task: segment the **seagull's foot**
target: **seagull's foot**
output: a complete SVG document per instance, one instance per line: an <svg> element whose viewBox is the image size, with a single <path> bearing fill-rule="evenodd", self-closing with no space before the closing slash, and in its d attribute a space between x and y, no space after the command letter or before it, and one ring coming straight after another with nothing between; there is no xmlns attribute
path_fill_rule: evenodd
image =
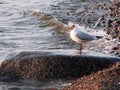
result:
<svg viewBox="0 0 120 90"><path fill-rule="evenodd" d="M80 49L78 49L76 50L82 51L81 47Z"/></svg>
<svg viewBox="0 0 120 90"><path fill-rule="evenodd" d="M76 49L79 50L79 54L81 55L82 53L82 49Z"/></svg>
<svg viewBox="0 0 120 90"><path fill-rule="evenodd" d="M80 49L79 54L82 55L82 50L81 51Z"/></svg>

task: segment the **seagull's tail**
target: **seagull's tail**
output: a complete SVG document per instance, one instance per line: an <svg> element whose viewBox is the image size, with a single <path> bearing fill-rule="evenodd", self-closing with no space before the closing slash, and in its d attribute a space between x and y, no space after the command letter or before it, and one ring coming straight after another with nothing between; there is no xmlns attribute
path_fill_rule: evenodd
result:
<svg viewBox="0 0 120 90"><path fill-rule="evenodd" d="M103 38L103 36L96 36L97 39L99 39Z"/></svg>
<svg viewBox="0 0 120 90"><path fill-rule="evenodd" d="M96 36L97 39L99 39L103 38L107 40L111 40L109 38L102 36Z"/></svg>

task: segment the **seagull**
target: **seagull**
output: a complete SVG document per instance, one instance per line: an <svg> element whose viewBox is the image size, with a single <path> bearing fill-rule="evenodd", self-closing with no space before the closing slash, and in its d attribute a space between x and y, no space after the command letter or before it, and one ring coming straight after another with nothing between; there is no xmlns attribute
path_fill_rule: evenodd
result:
<svg viewBox="0 0 120 90"><path fill-rule="evenodd" d="M81 53L82 47L82 43L94 40L97 40L103 37L101 36L99 36L91 35L87 33L82 31L79 26L78 24L75 24L69 27L70 32L70 36L72 40L79 44L80 44L80 48L79 49Z"/></svg>

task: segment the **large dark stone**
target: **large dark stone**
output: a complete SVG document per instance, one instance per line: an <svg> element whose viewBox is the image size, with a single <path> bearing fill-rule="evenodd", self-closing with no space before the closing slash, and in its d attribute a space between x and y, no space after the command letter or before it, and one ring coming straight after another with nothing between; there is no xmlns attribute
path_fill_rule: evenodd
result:
<svg viewBox="0 0 120 90"><path fill-rule="evenodd" d="M101 71L99 71L95 73L93 73L90 75L82 77L72 82L73 83L69 86L64 87L62 90L119 90L120 88L120 62L118 62L114 64L110 67Z"/></svg>
<svg viewBox="0 0 120 90"><path fill-rule="evenodd" d="M4 61L1 65L0 68L0 80L2 81L6 81L23 80L35 80L40 81L45 79L56 78L64 78L73 77L75 78L90 74L91 72L95 72L104 68L106 68L111 64L120 60L119 58L110 58L104 57L86 56L82 55L78 56L62 55L53 55L49 53L48 55L47 51L44 55L42 53L28 52L23 52L21 53L15 57Z"/></svg>

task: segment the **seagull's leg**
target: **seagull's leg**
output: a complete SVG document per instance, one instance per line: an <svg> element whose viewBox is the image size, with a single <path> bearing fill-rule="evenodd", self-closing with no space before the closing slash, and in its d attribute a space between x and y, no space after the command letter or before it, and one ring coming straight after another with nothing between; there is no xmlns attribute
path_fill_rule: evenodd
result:
<svg viewBox="0 0 120 90"><path fill-rule="evenodd" d="M79 49L81 52L82 48L82 43L80 43L80 49Z"/></svg>
<svg viewBox="0 0 120 90"><path fill-rule="evenodd" d="M82 43L80 43L80 48L79 51L80 49L80 54L82 54Z"/></svg>

